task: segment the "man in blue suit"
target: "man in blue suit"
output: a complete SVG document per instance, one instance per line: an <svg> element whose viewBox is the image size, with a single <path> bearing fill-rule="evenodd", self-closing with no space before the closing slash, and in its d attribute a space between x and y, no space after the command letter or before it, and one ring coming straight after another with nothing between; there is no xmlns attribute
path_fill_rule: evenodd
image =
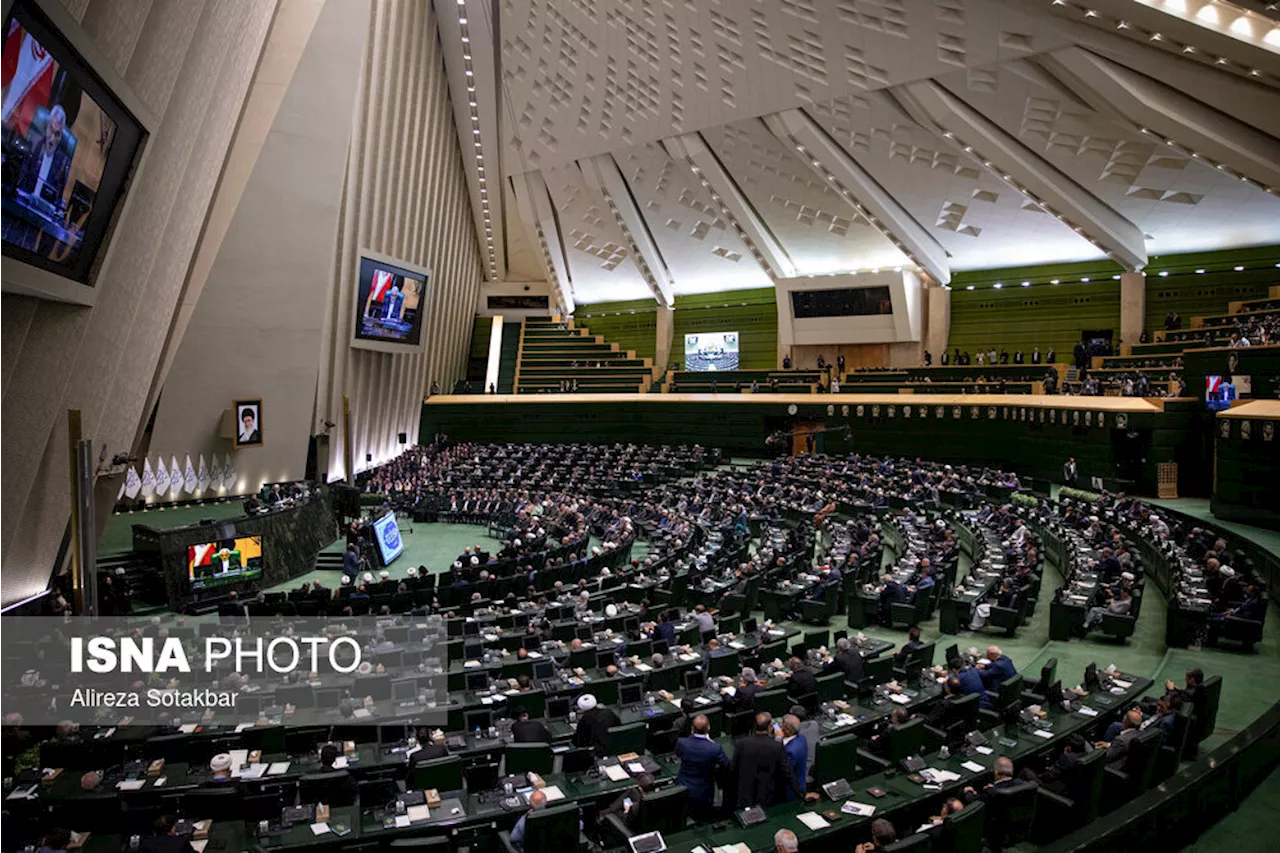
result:
<svg viewBox="0 0 1280 853"><path fill-rule="evenodd" d="M655 627L654 634L656 639L660 639L666 641L669 647L675 645L676 641L676 635L675 626L672 621L670 610L663 612L660 622Z"/></svg>
<svg viewBox="0 0 1280 853"><path fill-rule="evenodd" d="M979 695L979 704L981 708L992 708L991 699L986 694L982 677L978 670L966 665L961 658L957 657L949 661L949 667L960 685L960 694L965 695L973 693Z"/></svg>
<svg viewBox="0 0 1280 853"><path fill-rule="evenodd" d="M987 664L980 664L981 679L987 690L997 692L1003 683L1017 674L1011 659L1003 655L999 647L992 645L987 648L986 654Z"/></svg>
<svg viewBox="0 0 1280 853"><path fill-rule="evenodd" d="M794 715L788 714L783 717L781 724L782 739L787 760L791 763L797 779L803 788L806 779L808 756L808 746L806 737L799 732L800 726L800 720ZM786 792L786 801L793 801L797 798L789 788Z"/></svg>
<svg viewBox="0 0 1280 853"><path fill-rule="evenodd" d="M723 748L711 739L709 719L704 715L699 715L693 719L692 734L677 741L675 752L681 763L677 777L677 784L683 785L688 791L690 816L696 821L705 821L711 819L716 777L729 763Z"/></svg>

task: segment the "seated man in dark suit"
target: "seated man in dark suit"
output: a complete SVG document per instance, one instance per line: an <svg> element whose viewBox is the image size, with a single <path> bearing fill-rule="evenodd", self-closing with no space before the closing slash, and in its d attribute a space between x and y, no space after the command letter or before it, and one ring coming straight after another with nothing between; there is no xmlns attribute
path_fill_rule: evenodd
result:
<svg viewBox="0 0 1280 853"><path fill-rule="evenodd" d="M787 685L787 694L793 698L799 698L817 692L817 679L800 658L792 657L789 662L790 674Z"/></svg>
<svg viewBox="0 0 1280 853"><path fill-rule="evenodd" d="M61 200L69 173L70 159L62 141L66 128L66 115L62 106L56 104L49 112L43 134L32 134L28 140L29 152L24 160L17 184L18 188L50 201Z"/></svg>
<svg viewBox="0 0 1280 853"><path fill-rule="evenodd" d="M1094 747L1107 750L1106 761L1110 764L1117 764L1123 762L1127 756L1129 747L1133 739L1140 733L1143 717L1140 709L1136 706L1128 710L1123 718L1121 732L1109 741L1098 741Z"/></svg>
<svg viewBox="0 0 1280 853"><path fill-rule="evenodd" d="M953 676L959 683L962 694L966 695L972 693L979 695L979 703L981 708L992 708L992 702L986 693L986 689L980 672L975 668L966 665L962 658L956 657L949 662L949 668Z"/></svg>
<svg viewBox="0 0 1280 853"><path fill-rule="evenodd" d="M965 803L971 803L979 800L986 801L990 792L1015 785L1020 784L1020 780L1014 778L1014 767L1011 759L1002 756L996 760L994 767L994 780L986 785L980 792L971 786L966 786L963 791Z"/></svg>
<svg viewBox="0 0 1280 853"><path fill-rule="evenodd" d="M153 824L154 834L142 839L138 850L142 853L195 853L188 836L174 834L178 819L171 815L161 815Z"/></svg>
<svg viewBox="0 0 1280 853"><path fill-rule="evenodd" d="M608 815L618 815L630 833L634 833L640 826L640 816L645 795L653 791L655 782L653 776L647 772L635 777L635 784L621 793L611 804L599 812L599 820L602 824Z"/></svg>
<svg viewBox="0 0 1280 853"><path fill-rule="evenodd" d="M909 600L910 594L906 586L894 580L891 575L885 573L882 577L883 586L880 596L880 610L882 622L887 625L891 623L891 604L896 603L903 603Z"/></svg>
<svg viewBox="0 0 1280 853"><path fill-rule="evenodd" d="M947 679L944 685L944 694L940 701L934 704L926 715L926 724L935 727L946 726L950 721L954 700L964 695L964 690L958 677L952 673Z"/></svg>
<svg viewBox="0 0 1280 853"><path fill-rule="evenodd" d="M654 634L654 638L666 641L669 647L674 646L676 642L676 633L675 626L672 620L671 610L663 611L661 620L655 627Z"/></svg>
<svg viewBox="0 0 1280 853"><path fill-rule="evenodd" d="M1039 777L1043 787L1062 796L1073 798L1081 757L1088 752L1088 746L1083 736L1079 734L1074 734L1068 737L1062 752Z"/></svg>
<svg viewBox="0 0 1280 853"><path fill-rule="evenodd" d="M1182 704L1188 702L1194 704L1203 683L1204 677L1202 670L1198 668L1192 668L1185 672L1185 688L1178 688L1172 680L1167 680L1165 684L1166 688L1165 698L1169 700L1173 708L1177 709Z"/></svg>
<svg viewBox="0 0 1280 853"><path fill-rule="evenodd" d="M449 754L443 731L437 730L428 735L428 737L421 741L421 748L410 757L410 765L447 757Z"/></svg>
<svg viewBox="0 0 1280 853"><path fill-rule="evenodd" d="M722 694L722 704L726 711L734 712L754 709L754 697L765 689L762 683L758 681L755 670L750 667L744 667L741 671L739 681L732 696L726 693Z"/></svg>
<svg viewBox="0 0 1280 853"><path fill-rule="evenodd" d="M857 684L865 677L865 666L860 653L854 646L852 642L846 637L837 641L835 653L825 669L825 674L830 674L837 671L842 673L845 681Z"/></svg>
<svg viewBox="0 0 1280 853"><path fill-rule="evenodd" d="M692 720L692 735L677 741L675 752L681 763L676 782L689 790L689 811L692 818L699 821L710 818L717 774L729 764L724 749L710 738L710 724L706 715L699 715Z"/></svg>
<svg viewBox="0 0 1280 853"><path fill-rule="evenodd" d="M549 744L551 740L551 735L541 721L531 720L527 709L519 705L514 705L509 712L514 721L512 725L512 737L514 743L542 743Z"/></svg>

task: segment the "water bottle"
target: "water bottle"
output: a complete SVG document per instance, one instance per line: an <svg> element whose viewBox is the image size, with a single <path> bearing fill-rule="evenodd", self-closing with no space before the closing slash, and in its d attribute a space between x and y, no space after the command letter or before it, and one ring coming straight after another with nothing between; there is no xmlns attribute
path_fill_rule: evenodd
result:
<svg viewBox="0 0 1280 853"><path fill-rule="evenodd" d="M948 746L944 744L940 747L938 755L941 760L947 760L950 756L950 751Z"/></svg>
<svg viewBox="0 0 1280 853"><path fill-rule="evenodd" d="M395 803L395 813L398 815L402 815L406 814L407 809L404 801L399 799Z"/></svg>
<svg viewBox="0 0 1280 853"><path fill-rule="evenodd" d="M140 848L140 844L141 840L140 836L135 834L130 836L129 843L128 845L130 850L137 850Z"/></svg>
<svg viewBox="0 0 1280 853"><path fill-rule="evenodd" d="M258 833L260 836L264 836L268 834L269 830L269 820L260 820L258 824Z"/></svg>
<svg viewBox="0 0 1280 853"><path fill-rule="evenodd" d="M481 726L477 725L474 732L474 739L479 740L483 737Z"/></svg>

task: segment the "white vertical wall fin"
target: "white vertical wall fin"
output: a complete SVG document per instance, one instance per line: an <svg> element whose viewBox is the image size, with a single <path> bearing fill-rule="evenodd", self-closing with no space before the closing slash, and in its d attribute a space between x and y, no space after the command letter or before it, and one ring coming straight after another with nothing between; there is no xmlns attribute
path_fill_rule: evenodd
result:
<svg viewBox="0 0 1280 853"><path fill-rule="evenodd" d="M447 388L462 376L474 306L483 272L463 163L437 23L437 5L373 0L365 82L357 104L343 213L344 228L336 263L329 347L329 387L320 389L320 418L338 422L344 393L351 398L353 426L352 458L357 471L395 456L402 450L397 433L406 432L410 443L416 442L422 401L432 380ZM421 352L391 354L352 349L349 344L354 320L357 258L361 249L385 254L431 269ZM330 475L351 477L354 472L344 471L342 440L335 432L330 447Z"/></svg>

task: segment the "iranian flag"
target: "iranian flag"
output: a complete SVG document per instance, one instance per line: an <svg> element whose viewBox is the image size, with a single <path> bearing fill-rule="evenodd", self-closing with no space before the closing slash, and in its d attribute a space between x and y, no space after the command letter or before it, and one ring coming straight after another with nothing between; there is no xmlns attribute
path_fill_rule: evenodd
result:
<svg viewBox="0 0 1280 853"><path fill-rule="evenodd" d="M227 489L234 489L236 485L236 471L235 466L229 453L223 455L225 459L224 470L224 484Z"/></svg>
<svg viewBox="0 0 1280 853"><path fill-rule="evenodd" d="M184 477L183 472L175 455L171 455L169 468L170 476L170 494L174 500L179 500L182 492L184 483Z"/></svg>
<svg viewBox="0 0 1280 853"><path fill-rule="evenodd" d="M154 478L154 492L157 498L161 498L166 495L169 489L170 482L168 470L161 455L158 460Z"/></svg>
<svg viewBox="0 0 1280 853"><path fill-rule="evenodd" d="M145 499L151 498L155 489L155 475L149 459L144 459L144 465L140 483L140 490L141 496Z"/></svg>
<svg viewBox="0 0 1280 853"><path fill-rule="evenodd" d="M131 500L136 498L141 487L141 479L135 467L131 466L129 467L125 482L125 493Z"/></svg>
<svg viewBox="0 0 1280 853"><path fill-rule="evenodd" d="M186 493L193 494L197 491L198 481L197 472L188 453L185 458L184 478L183 485Z"/></svg>
<svg viewBox="0 0 1280 853"><path fill-rule="evenodd" d="M393 282L393 273L383 270L375 270L373 274L371 285L371 299L376 302L383 301Z"/></svg>
<svg viewBox="0 0 1280 853"><path fill-rule="evenodd" d="M3 48L2 74L3 94L2 120L5 125L14 127L19 135L26 136L37 107L48 104L52 82L56 69L53 59L39 42L22 28L16 19L11 19Z"/></svg>

